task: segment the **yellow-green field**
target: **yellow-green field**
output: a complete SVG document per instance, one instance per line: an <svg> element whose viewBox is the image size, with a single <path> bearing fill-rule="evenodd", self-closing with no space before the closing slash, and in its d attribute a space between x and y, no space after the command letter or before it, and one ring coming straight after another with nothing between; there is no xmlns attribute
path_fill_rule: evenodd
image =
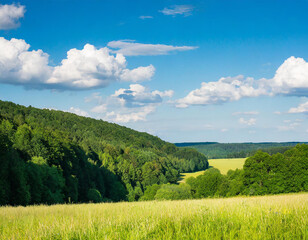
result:
<svg viewBox="0 0 308 240"><path fill-rule="evenodd" d="M203 174L206 170L201 170L203 171L199 171L190 173L181 173L179 178L178 181L180 183L184 183L186 180L187 179L190 177L196 177Z"/></svg>
<svg viewBox="0 0 308 240"><path fill-rule="evenodd" d="M210 159L208 160L210 168L211 167L213 167L219 169L222 174L226 174L229 170L242 169L245 162L246 158L232 158L230 159ZM190 177L196 177L203 174L206 170L202 170L204 171L200 171L191 173L181 173L180 177L178 182L181 183L185 182L186 179Z"/></svg>
<svg viewBox="0 0 308 240"><path fill-rule="evenodd" d="M0 239L121 239L231 239L308 239L308 194L296 194L256 197L239 197L224 199L211 199L197 200L150 202L87 204L43 206L17 207L0 207Z"/></svg>
<svg viewBox="0 0 308 240"><path fill-rule="evenodd" d="M229 159L210 159L208 160L209 164L209 166L219 169L222 174L226 174L229 170L242 169L245 162L246 158L233 158Z"/></svg>

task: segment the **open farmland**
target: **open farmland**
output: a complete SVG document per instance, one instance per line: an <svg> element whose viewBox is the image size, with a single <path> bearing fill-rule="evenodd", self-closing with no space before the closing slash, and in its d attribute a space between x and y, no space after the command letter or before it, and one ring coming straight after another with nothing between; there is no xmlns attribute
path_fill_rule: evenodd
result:
<svg viewBox="0 0 308 240"><path fill-rule="evenodd" d="M242 169L245 162L246 158L230 158L228 159L212 159L208 160L210 168L211 167L213 167L219 169L222 174L226 174L229 170Z"/></svg>
<svg viewBox="0 0 308 240"><path fill-rule="evenodd" d="M308 239L308 193L302 194L295 194L255 197L239 197L223 199L206 199L200 200L136 202L66 205L15 207L0 207L0 239L265 239Z"/></svg>
<svg viewBox="0 0 308 240"><path fill-rule="evenodd" d="M213 167L219 169L222 174L226 174L229 170L242 169L245 162L246 158L232 158L230 159L209 159L208 161L209 163L209 167ZM181 183L185 182L186 179L190 177L198 177L198 176L203 174L206 170L202 170L204 171L200 171L189 173L181 173L180 177L178 182Z"/></svg>

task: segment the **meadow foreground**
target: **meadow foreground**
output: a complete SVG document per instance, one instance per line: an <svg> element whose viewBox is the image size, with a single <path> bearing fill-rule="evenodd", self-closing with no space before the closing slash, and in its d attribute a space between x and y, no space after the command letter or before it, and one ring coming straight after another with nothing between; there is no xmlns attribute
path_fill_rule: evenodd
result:
<svg viewBox="0 0 308 240"><path fill-rule="evenodd" d="M308 193L255 197L238 197L222 199L211 199L176 201L163 201L90 204L16 207L0 207L0 239L308 239Z"/></svg>

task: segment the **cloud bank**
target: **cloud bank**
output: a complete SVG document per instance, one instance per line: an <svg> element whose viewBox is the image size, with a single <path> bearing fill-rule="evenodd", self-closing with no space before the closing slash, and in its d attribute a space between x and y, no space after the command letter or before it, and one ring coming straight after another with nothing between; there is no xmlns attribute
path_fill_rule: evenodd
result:
<svg viewBox="0 0 308 240"><path fill-rule="evenodd" d="M284 62L277 70L275 76L271 79L260 79L256 80L252 78L245 78L241 75L234 77L230 77L222 78L215 82L203 82L200 88L192 91L185 97L176 101L176 106L180 108L185 108L192 105L201 105L220 104L231 101L236 101L243 98L263 96L285 95L292 96L308 96L308 63L302 58L296 58L292 56L286 60Z"/></svg>
<svg viewBox="0 0 308 240"><path fill-rule="evenodd" d="M25 6L12 4L13 5L1 5L0 3L0 30L4 30L13 29L19 27L20 25L19 19L24 17L25 10Z"/></svg>
<svg viewBox="0 0 308 240"><path fill-rule="evenodd" d="M67 52L67 58L62 60L60 65L54 67L49 65L49 56L41 50L35 50L29 51L30 45L23 40L15 39L7 40L0 36L0 83L15 84L21 84L29 88L41 88L79 90L98 88L103 88L116 81L125 81L138 82L151 79L155 72L155 68L151 65L143 67L143 66L132 69L126 67L127 63L125 58L121 53L113 55L107 47L97 49L94 45L86 44L82 50L72 49Z"/></svg>

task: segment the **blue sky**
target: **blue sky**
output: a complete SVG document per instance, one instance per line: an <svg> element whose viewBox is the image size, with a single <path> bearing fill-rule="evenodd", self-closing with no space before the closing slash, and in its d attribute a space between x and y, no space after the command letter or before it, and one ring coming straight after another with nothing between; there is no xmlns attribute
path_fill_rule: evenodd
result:
<svg viewBox="0 0 308 240"><path fill-rule="evenodd" d="M151 133L171 142L195 141L243 142L278 141L308 141L308 1L304 0L264 1L260 0L192 1L112 1L27 0L17 2L0 0L0 99L28 106L63 110L120 124L137 130Z"/></svg>

